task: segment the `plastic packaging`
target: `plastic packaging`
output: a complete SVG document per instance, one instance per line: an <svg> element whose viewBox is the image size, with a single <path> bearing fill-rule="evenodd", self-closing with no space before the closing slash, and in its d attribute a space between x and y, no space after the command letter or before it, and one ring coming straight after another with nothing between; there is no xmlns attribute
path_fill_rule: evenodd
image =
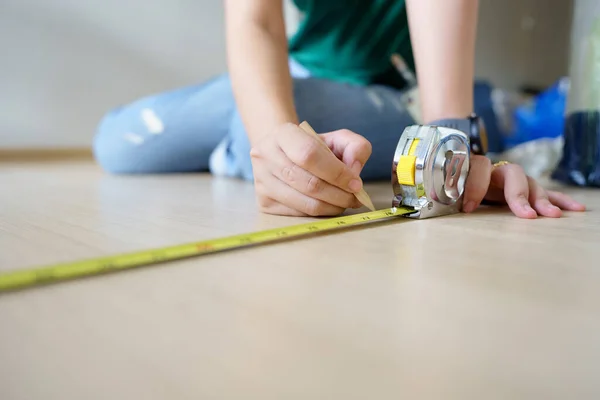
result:
<svg viewBox="0 0 600 400"><path fill-rule="evenodd" d="M563 78L528 102L516 108L514 112L514 125L511 135L506 137L505 144L507 149L512 148L522 143L545 138L550 138L554 139L563 136L565 120L565 109L566 101L569 91L569 78Z"/></svg>
<svg viewBox="0 0 600 400"><path fill-rule="evenodd" d="M562 152L562 158L551 176L556 180L575 185L600 187L600 1L594 0L576 0L571 36L571 51L569 71L571 84L566 107L566 119L564 133L564 146Z"/></svg>
<svg viewBox="0 0 600 400"><path fill-rule="evenodd" d="M550 175L557 165L561 157L563 145L563 134L565 123L565 106L569 88L569 78L562 78L543 92L532 98L527 98L520 94L496 90L494 94L495 109L503 130L502 144L503 152L499 154L489 155L493 161L506 160L521 165L527 174L534 178Z"/></svg>

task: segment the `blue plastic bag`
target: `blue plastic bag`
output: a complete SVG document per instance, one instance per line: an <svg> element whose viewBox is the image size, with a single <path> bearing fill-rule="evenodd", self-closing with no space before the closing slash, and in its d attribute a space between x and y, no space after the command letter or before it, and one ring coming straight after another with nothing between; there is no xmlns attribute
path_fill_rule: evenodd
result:
<svg viewBox="0 0 600 400"><path fill-rule="evenodd" d="M513 117L514 129L504 138L504 146L507 150L523 143L543 138L557 138L563 135L565 122L565 114L566 102L568 94L569 82L567 78L563 78L537 96L530 102L520 106L515 109Z"/></svg>

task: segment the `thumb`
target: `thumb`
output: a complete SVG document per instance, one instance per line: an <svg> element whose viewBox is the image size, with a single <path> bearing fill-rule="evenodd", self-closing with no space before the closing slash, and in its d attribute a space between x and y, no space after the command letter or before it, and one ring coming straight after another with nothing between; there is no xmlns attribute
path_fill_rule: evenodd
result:
<svg viewBox="0 0 600 400"><path fill-rule="evenodd" d="M346 129L342 129L320 135L328 146L339 159L351 168L352 172L358 175L371 155L372 151L371 143L365 137Z"/></svg>

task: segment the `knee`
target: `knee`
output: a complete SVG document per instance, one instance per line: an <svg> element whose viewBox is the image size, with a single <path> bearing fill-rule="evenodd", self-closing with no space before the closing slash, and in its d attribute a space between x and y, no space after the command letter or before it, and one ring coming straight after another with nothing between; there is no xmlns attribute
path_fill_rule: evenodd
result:
<svg viewBox="0 0 600 400"><path fill-rule="evenodd" d="M126 107L121 107L110 111L101 118L97 126L93 144L93 151L95 159L102 169L113 174L128 174L157 172L151 157L148 157L147 150L144 145L148 138L140 128L138 119L131 116Z"/></svg>
<svg viewBox="0 0 600 400"><path fill-rule="evenodd" d="M144 138L135 133L126 119L121 116L121 109L113 109L101 118L97 126L93 144L93 151L96 162L107 172L118 174L123 174L135 172L134 163L136 148L140 146Z"/></svg>
<svg viewBox="0 0 600 400"><path fill-rule="evenodd" d="M232 118L229 130L228 142L226 158L227 161L228 175L250 181L254 180L253 169L250 154L251 146L245 126L239 113L235 112Z"/></svg>

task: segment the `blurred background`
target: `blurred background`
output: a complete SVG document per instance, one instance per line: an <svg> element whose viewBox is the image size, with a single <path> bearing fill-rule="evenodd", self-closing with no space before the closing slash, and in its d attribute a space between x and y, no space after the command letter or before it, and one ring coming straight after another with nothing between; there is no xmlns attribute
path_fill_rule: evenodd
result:
<svg viewBox="0 0 600 400"><path fill-rule="evenodd" d="M1 0L0 5L0 45L2 61L0 67L0 149L55 148L89 148L99 119L109 109L142 96L196 83L226 71L222 0L130 0L126 2L115 0ZM490 83L495 90L496 108L501 105L514 107L525 98L548 88L568 74L570 33L573 13L573 0L481 0L476 67L477 77ZM287 32L293 33L299 16L289 1L286 5ZM511 123L512 111L498 109L500 126Z"/></svg>

